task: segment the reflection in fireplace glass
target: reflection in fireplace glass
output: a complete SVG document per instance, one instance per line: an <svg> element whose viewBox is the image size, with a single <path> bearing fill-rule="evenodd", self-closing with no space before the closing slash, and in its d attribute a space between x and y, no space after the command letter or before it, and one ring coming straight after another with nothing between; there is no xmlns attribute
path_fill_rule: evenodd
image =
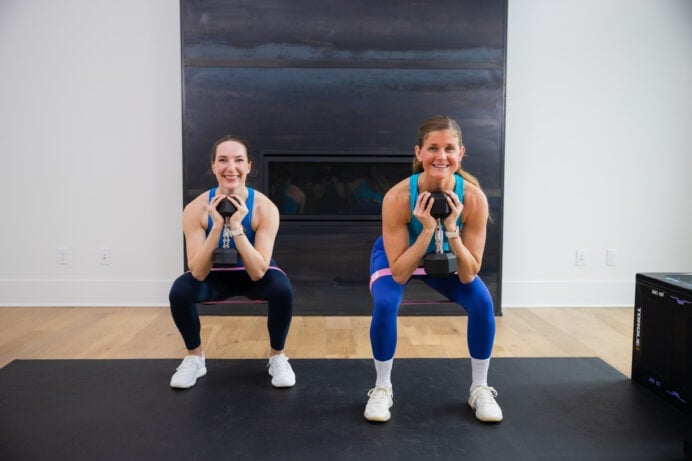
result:
<svg viewBox="0 0 692 461"><path fill-rule="evenodd" d="M282 218L301 217L312 217L320 219L350 219L355 218L380 219L382 199L389 188L411 174L411 157L348 158L344 160L331 157L307 157L300 159L293 157L289 159L283 156L265 156L266 188L275 204L279 207Z"/></svg>

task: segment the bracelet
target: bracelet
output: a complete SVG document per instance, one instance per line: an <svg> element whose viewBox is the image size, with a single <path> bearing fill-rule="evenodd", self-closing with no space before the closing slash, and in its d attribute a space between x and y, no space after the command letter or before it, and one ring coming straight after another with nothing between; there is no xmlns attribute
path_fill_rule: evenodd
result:
<svg viewBox="0 0 692 461"><path fill-rule="evenodd" d="M233 237L246 234L245 233L244 230L245 229L241 226L239 229L230 231L230 236Z"/></svg>
<svg viewBox="0 0 692 461"><path fill-rule="evenodd" d="M453 231L446 231L445 234L448 239L460 238L459 237L459 229L457 228Z"/></svg>

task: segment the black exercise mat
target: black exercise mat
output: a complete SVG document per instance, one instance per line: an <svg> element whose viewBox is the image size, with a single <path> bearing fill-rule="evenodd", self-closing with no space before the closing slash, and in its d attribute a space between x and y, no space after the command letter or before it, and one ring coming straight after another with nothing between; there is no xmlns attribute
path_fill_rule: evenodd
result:
<svg viewBox="0 0 692 461"><path fill-rule="evenodd" d="M168 381L179 360L16 360L0 370L0 460L216 460L231 459L264 460L551 460L682 460L686 415L596 358L528 358L491 360L490 381L497 389L506 420L496 425L477 422L465 401L471 376L469 359L396 359L394 368L395 402L390 423L368 423L362 416L368 388L375 382L372 360L291 360L299 383L292 389L272 389L263 360L207 360L208 373L194 388L182 391L169 389Z"/></svg>

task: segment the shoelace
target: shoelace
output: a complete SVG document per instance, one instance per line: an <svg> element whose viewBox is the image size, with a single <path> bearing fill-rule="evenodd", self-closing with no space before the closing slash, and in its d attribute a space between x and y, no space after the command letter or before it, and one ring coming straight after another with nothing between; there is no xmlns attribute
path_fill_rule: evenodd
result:
<svg viewBox="0 0 692 461"><path fill-rule="evenodd" d="M270 361L269 366L272 370L283 372L287 371L289 368L288 362L288 358L277 356Z"/></svg>
<svg viewBox="0 0 692 461"><path fill-rule="evenodd" d="M388 390L385 387L379 386L369 390L367 396L373 399L373 403L378 405L385 404L389 404L390 399Z"/></svg>
<svg viewBox="0 0 692 461"><path fill-rule="evenodd" d="M472 402L475 407L479 402L486 404L491 404L496 403L493 398L498 395L497 391L493 387L485 386L481 386L472 392Z"/></svg>
<svg viewBox="0 0 692 461"><path fill-rule="evenodd" d="M183 359L182 363L178 366L176 370L187 369L197 368L197 364L195 362L194 358L190 356L188 356Z"/></svg>

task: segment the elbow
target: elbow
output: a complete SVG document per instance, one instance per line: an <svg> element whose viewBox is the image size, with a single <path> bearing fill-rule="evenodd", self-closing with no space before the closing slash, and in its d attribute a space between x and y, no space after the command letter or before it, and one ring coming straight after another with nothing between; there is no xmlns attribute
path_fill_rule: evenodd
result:
<svg viewBox="0 0 692 461"><path fill-rule="evenodd" d="M476 276L480 269L479 267L475 267L470 270L462 271L458 271L458 275L459 279L463 284L467 284L473 282L473 281L476 277Z"/></svg>
<svg viewBox="0 0 692 461"><path fill-rule="evenodd" d="M256 282L262 279L265 275L268 270L268 266L263 266L265 267L259 268L260 269L254 271L250 271L246 269L248 275L253 282Z"/></svg>
<svg viewBox="0 0 692 461"><path fill-rule="evenodd" d="M400 275L396 275L392 274L392 277L395 282L400 285L405 285L409 279L411 277L404 277Z"/></svg>
<svg viewBox="0 0 692 461"><path fill-rule="evenodd" d="M468 284L472 282L475 278L476 277L476 273L473 273L469 274L459 274L459 278L462 283L464 284Z"/></svg>
<svg viewBox="0 0 692 461"><path fill-rule="evenodd" d="M207 274L202 274L196 271L192 270L190 272L194 279L201 282L202 281L205 279Z"/></svg>
<svg viewBox="0 0 692 461"><path fill-rule="evenodd" d="M189 266L189 271L193 278L198 281L204 281L204 280L208 275L210 271L209 269L205 270L203 269L205 268L199 268L197 264L193 264Z"/></svg>

